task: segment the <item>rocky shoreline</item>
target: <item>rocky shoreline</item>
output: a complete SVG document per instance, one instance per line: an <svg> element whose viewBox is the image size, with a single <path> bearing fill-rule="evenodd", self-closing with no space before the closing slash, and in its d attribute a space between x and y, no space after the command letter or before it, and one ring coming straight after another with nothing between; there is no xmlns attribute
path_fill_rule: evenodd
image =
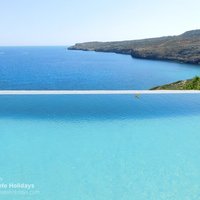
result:
<svg viewBox="0 0 200 200"><path fill-rule="evenodd" d="M110 52L130 55L135 58L149 59L154 60L160 60L173 61L183 63L195 64L200 65L200 30L192 30L194 31L189 31L182 34L178 36L169 36L165 37L155 38L140 40L135 40L116 42L96 42L78 43L68 48L70 50L80 50L89 51L106 52Z"/></svg>

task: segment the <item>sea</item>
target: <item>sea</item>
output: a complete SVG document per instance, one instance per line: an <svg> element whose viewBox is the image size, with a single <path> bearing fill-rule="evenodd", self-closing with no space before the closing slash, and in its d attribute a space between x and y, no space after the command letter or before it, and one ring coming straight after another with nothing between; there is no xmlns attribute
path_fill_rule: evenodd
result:
<svg viewBox="0 0 200 200"><path fill-rule="evenodd" d="M109 89L113 90L144 89L149 89L156 86L184 79L192 78L197 75L200 75L200 67L197 65L184 64L169 62L144 60L140 59L134 59L130 56L111 53L102 53L78 51L71 51L67 50L67 47L0 47L0 90L49 90L98 90Z"/></svg>

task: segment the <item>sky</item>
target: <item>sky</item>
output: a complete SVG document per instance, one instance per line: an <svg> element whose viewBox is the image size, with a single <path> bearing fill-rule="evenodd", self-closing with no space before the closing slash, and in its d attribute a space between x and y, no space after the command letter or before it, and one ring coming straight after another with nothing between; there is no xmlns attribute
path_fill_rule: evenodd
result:
<svg viewBox="0 0 200 200"><path fill-rule="evenodd" d="M200 29L200 0L0 0L0 46L53 45L71 45L78 42L95 41L110 41L138 39L180 34L186 31L196 29Z"/></svg>

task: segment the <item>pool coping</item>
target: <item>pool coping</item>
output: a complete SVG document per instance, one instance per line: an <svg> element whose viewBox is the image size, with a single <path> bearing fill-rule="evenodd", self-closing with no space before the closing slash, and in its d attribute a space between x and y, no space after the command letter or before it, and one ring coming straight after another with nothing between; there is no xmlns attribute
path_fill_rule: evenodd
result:
<svg viewBox="0 0 200 200"><path fill-rule="evenodd" d="M135 94L133 95L148 94L200 94L200 90L0 90L0 95L102 95L124 95Z"/></svg>

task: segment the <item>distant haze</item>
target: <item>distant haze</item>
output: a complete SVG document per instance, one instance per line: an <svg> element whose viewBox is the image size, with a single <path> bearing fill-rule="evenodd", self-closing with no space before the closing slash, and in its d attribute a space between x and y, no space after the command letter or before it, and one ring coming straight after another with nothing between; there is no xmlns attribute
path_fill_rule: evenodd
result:
<svg viewBox="0 0 200 200"><path fill-rule="evenodd" d="M149 1L145 0L125 0L123 1L113 0L56 0L52 1L46 0L7 0L0 3L0 46L35 45L70 45L78 42L93 41L107 41L124 40L137 39L169 35L177 35L186 31L200 28L200 11L199 13L200 4L200 0L153 0Z"/></svg>

